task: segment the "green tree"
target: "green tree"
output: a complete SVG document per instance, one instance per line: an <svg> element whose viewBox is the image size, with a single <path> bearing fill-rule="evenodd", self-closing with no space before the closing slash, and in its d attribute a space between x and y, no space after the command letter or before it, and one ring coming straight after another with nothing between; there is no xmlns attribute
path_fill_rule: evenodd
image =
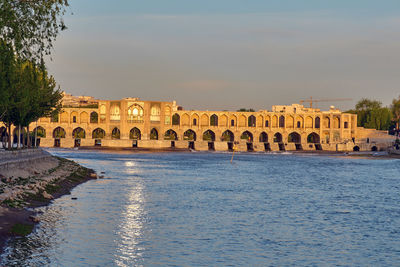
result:
<svg viewBox="0 0 400 267"><path fill-rule="evenodd" d="M400 116L400 97L399 95L398 99L393 99L391 107L392 114L396 125L396 129L397 133L399 132Z"/></svg>
<svg viewBox="0 0 400 267"><path fill-rule="evenodd" d="M8 139L8 147L11 148L11 133L12 115L11 111L15 104L12 97L13 90L12 90L16 80L15 73L16 75L16 66L15 55L11 45L7 44L4 40L0 40L0 120L3 121L7 128L9 138Z"/></svg>
<svg viewBox="0 0 400 267"><path fill-rule="evenodd" d="M250 109L242 108L236 111L241 112L255 112L255 110L251 108Z"/></svg>
<svg viewBox="0 0 400 267"><path fill-rule="evenodd" d="M44 55L49 55L53 47L53 44L57 36L60 31L66 29L62 16L65 12L68 5L68 0L0 0L0 38L13 46L16 52L21 58L36 61L42 59Z"/></svg>
<svg viewBox="0 0 400 267"><path fill-rule="evenodd" d="M380 101L372 100L366 98L362 98L356 105L354 109L346 111L348 113L357 114L358 126L362 127L375 129L382 130L388 130L392 119L392 115L390 109L386 107L382 107L382 103Z"/></svg>
<svg viewBox="0 0 400 267"><path fill-rule="evenodd" d="M61 104L62 94L55 81L53 77L49 76L43 64L41 68L37 67L32 63L25 63L21 65L21 72L17 90L21 92L20 102L15 111L15 114L19 114L13 122L16 125L20 125L23 127L27 127L27 132L29 132L29 124L37 120L42 117L49 117L59 113L61 109Z"/></svg>
<svg viewBox="0 0 400 267"><path fill-rule="evenodd" d="M365 98L363 98L356 104L355 109L358 120L358 126L365 127L368 122L371 111L377 109L381 108L382 103L378 101Z"/></svg>
<svg viewBox="0 0 400 267"><path fill-rule="evenodd" d="M29 133L29 124L37 120L41 117L49 116L60 111L61 107L60 103L62 96L61 91L56 88L56 84L54 78L48 74L44 67L44 63L40 68L29 62L16 59L15 54L11 46L1 40L0 45L1 62L0 69L1 80L0 85L0 112L2 116L1 120L5 123L8 129L9 135L11 137L11 128L12 124L19 127L27 127ZM8 148L11 149L11 139L9 138Z"/></svg>
<svg viewBox="0 0 400 267"><path fill-rule="evenodd" d="M392 116L391 111L389 108L385 107L381 108L372 109L369 114L365 126L367 128L371 128L379 130L388 130L392 120Z"/></svg>

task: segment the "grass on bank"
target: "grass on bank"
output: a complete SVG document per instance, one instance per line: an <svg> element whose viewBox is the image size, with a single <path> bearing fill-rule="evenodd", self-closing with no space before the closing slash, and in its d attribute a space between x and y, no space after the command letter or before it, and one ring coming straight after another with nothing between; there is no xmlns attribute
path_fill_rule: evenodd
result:
<svg viewBox="0 0 400 267"><path fill-rule="evenodd" d="M33 225L27 224L15 223L11 229L11 233L15 234L16 235L22 236L26 236L30 234L33 230Z"/></svg>

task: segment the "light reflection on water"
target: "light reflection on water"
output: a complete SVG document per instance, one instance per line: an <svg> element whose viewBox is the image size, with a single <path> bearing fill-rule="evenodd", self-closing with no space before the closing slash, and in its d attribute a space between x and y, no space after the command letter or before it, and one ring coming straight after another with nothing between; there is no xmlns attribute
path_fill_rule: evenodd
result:
<svg viewBox="0 0 400 267"><path fill-rule="evenodd" d="M55 154L69 158L105 174L105 179L92 180L75 188L71 194L56 200L50 206L41 208L41 222L33 234L24 239L18 239L11 242L0 265L13 266L99 266L170 265L180 266L241 265L257 266L266 265L304 265L396 265L400 260L400 211L399 160L376 160L326 157L321 156L244 154L235 155L234 164L230 164L230 154L215 153L137 154L99 153L87 151L51 150Z"/></svg>

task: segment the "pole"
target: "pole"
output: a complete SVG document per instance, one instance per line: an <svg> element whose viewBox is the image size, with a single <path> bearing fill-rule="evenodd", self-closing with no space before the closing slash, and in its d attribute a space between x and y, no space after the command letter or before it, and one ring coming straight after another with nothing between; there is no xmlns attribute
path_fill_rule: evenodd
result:
<svg viewBox="0 0 400 267"><path fill-rule="evenodd" d="M233 163L233 159L235 151L235 146L233 143L233 151L231 161L231 163Z"/></svg>

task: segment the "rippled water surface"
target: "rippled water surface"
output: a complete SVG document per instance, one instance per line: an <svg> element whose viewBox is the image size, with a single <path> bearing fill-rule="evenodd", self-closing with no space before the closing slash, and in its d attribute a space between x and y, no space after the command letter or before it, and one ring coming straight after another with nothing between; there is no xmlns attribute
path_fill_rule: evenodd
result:
<svg viewBox="0 0 400 267"><path fill-rule="evenodd" d="M67 150L50 150L53 154L71 159L105 174L105 179L92 180L75 188L71 194L56 200L48 207L41 208L41 222L32 234L26 238L12 241L3 257L3 266L128 266L141 265L210 266L233 265L237 266L328 265L342 265L371 266L398 265L400 261L400 160L378 160L298 155L236 154L232 165L229 154L200 153L123 154Z"/></svg>

